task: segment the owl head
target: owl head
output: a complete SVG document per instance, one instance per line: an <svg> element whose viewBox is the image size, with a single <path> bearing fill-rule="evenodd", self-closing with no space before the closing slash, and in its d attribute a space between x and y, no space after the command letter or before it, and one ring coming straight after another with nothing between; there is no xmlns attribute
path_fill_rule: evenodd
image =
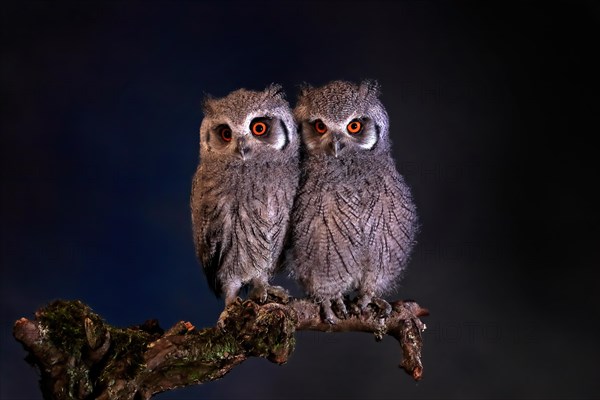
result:
<svg viewBox="0 0 600 400"><path fill-rule="evenodd" d="M379 86L377 82L372 80L365 80L359 84L343 81L334 81L316 89L309 86L302 88L294 113L299 124L303 140L309 155L340 157L350 154L365 153L377 153L389 151L388 129L389 123L387 113L379 99Z"/></svg>
<svg viewBox="0 0 600 400"><path fill-rule="evenodd" d="M263 91L254 91L243 89L236 90L225 97L217 99L208 96L203 103L204 116L200 128L200 157L234 161L242 163L259 160L285 158L297 152L298 142L295 122L291 110L280 85L272 84Z"/></svg>

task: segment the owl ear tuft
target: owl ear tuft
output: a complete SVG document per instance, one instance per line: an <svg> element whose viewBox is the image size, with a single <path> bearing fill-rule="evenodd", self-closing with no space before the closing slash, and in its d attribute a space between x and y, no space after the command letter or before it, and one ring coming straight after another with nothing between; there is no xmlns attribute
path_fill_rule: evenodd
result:
<svg viewBox="0 0 600 400"><path fill-rule="evenodd" d="M376 80L372 79L366 79L361 82L360 86L359 91L360 96L364 98L378 98L381 92L380 88L380 84Z"/></svg>
<svg viewBox="0 0 600 400"><path fill-rule="evenodd" d="M203 112L205 115L209 115L214 113L214 106L213 108L214 103L214 99L210 94L206 94L202 102L202 108Z"/></svg>
<svg viewBox="0 0 600 400"><path fill-rule="evenodd" d="M307 95L309 95L308 94L312 88L312 86L306 82L304 82L299 85L298 84L299 89L299 93L298 97L303 97Z"/></svg>
<svg viewBox="0 0 600 400"><path fill-rule="evenodd" d="M272 97L286 98L285 97L285 93L281 85L275 83L271 83L266 89L267 96Z"/></svg>

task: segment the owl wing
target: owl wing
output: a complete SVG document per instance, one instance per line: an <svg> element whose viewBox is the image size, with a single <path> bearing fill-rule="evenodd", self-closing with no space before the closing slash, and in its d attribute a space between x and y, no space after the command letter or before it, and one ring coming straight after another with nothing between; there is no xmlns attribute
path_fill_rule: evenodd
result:
<svg viewBox="0 0 600 400"><path fill-rule="evenodd" d="M371 184L377 190L369 190L370 195L366 197L367 203L365 209L365 240L367 244L369 260L366 275L369 282L375 286L376 292L383 293L392 287L395 280L399 277L407 262L414 243L417 226L417 219L416 210L409 189L401 175L394 170L387 173Z"/></svg>
<svg viewBox="0 0 600 400"><path fill-rule="evenodd" d="M194 242L197 257L201 264L204 272L207 278L207 282L212 291L219 297L222 293L222 285L217 276L220 267L224 244L217 237L215 227L211 222L214 217L213 213L217 210L207 207L204 200L205 194L199 184L200 178L200 172L198 171L192 183L191 203L192 223Z"/></svg>
<svg viewBox="0 0 600 400"><path fill-rule="evenodd" d="M221 266L221 259L223 244L220 240L210 242L207 240L205 235L203 239L198 246L198 256L202 265L204 272L206 276L208 285L218 298L222 293L222 284L218 278L217 274Z"/></svg>

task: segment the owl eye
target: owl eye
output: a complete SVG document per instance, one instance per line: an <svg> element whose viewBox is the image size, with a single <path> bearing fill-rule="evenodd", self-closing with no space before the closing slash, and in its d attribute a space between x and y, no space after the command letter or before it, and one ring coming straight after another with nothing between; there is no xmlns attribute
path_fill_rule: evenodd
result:
<svg viewBox="0 0 600 400"><path fill-rule="evenodd" d="M228 142L230 142L232 139L232 132L230 128L226 126L224 126L219 129L219 133L223 141Z"/></svg>
<svg viewBox="0 0 600 400"><path fill-rule="evenodd" d="M363 125L360 121L354 120L355 121L351 121L347 126L347 131L351 134L356 134L362 131Z"/></svg>
<svg viewBox="0 0 600 400"><path fill-rule="evenodd" d="M320 120L316 120L314 123L314 128L317 133L322 134L326 133L327 131L327 126Z"/></svg>
<svg viewBox="0 0 600 400"><path fill-rule="evenodd" d="M261 136L267 133L268 129L268 127L266 123L261 121L256 121L258 122L253 122L251 125L251 131L254 135L259 136Z"/></svg>

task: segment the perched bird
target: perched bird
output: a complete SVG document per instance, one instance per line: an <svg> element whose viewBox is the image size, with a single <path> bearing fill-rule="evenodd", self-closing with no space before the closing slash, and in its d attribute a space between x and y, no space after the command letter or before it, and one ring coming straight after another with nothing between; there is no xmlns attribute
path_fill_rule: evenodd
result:
<svg viewBox="0 0 600 400"><path fill-rule="evenodd" d="M384 315L389 315L392 306L380 297L393 290L407 264L417 230L417 216L409 188L397 170L390 153L389 124L387 112L379 99L379 85L374 81L366 80L359 84L336 80L320 88L304 87L300 93L294 114L300 127L304 154L302 164L303 175L292 215L292 249L293 259L291 273L310 296L320 303L324 320L335 323L335 315L343 318L348 315L343 298L356 292L358 306L363 312L370 303Z"/></svg>
<svg viewBox="0 0 600 400"><path fill-rule="evenodd" d="M298 135L292 112L279 85L271 85L263 91L239 89L220 99L207 98L204 103L204 116L200 128L200 161L192 182L191 203L192 225L196 252L212 289L218 295L224 295L226 306L234 301L242 287L251 286L250 297L264 303L269 294L285 296L285 289L269 285L269 280L278 268L284 242L288 233L290 213L299 180Z"/></svg>

